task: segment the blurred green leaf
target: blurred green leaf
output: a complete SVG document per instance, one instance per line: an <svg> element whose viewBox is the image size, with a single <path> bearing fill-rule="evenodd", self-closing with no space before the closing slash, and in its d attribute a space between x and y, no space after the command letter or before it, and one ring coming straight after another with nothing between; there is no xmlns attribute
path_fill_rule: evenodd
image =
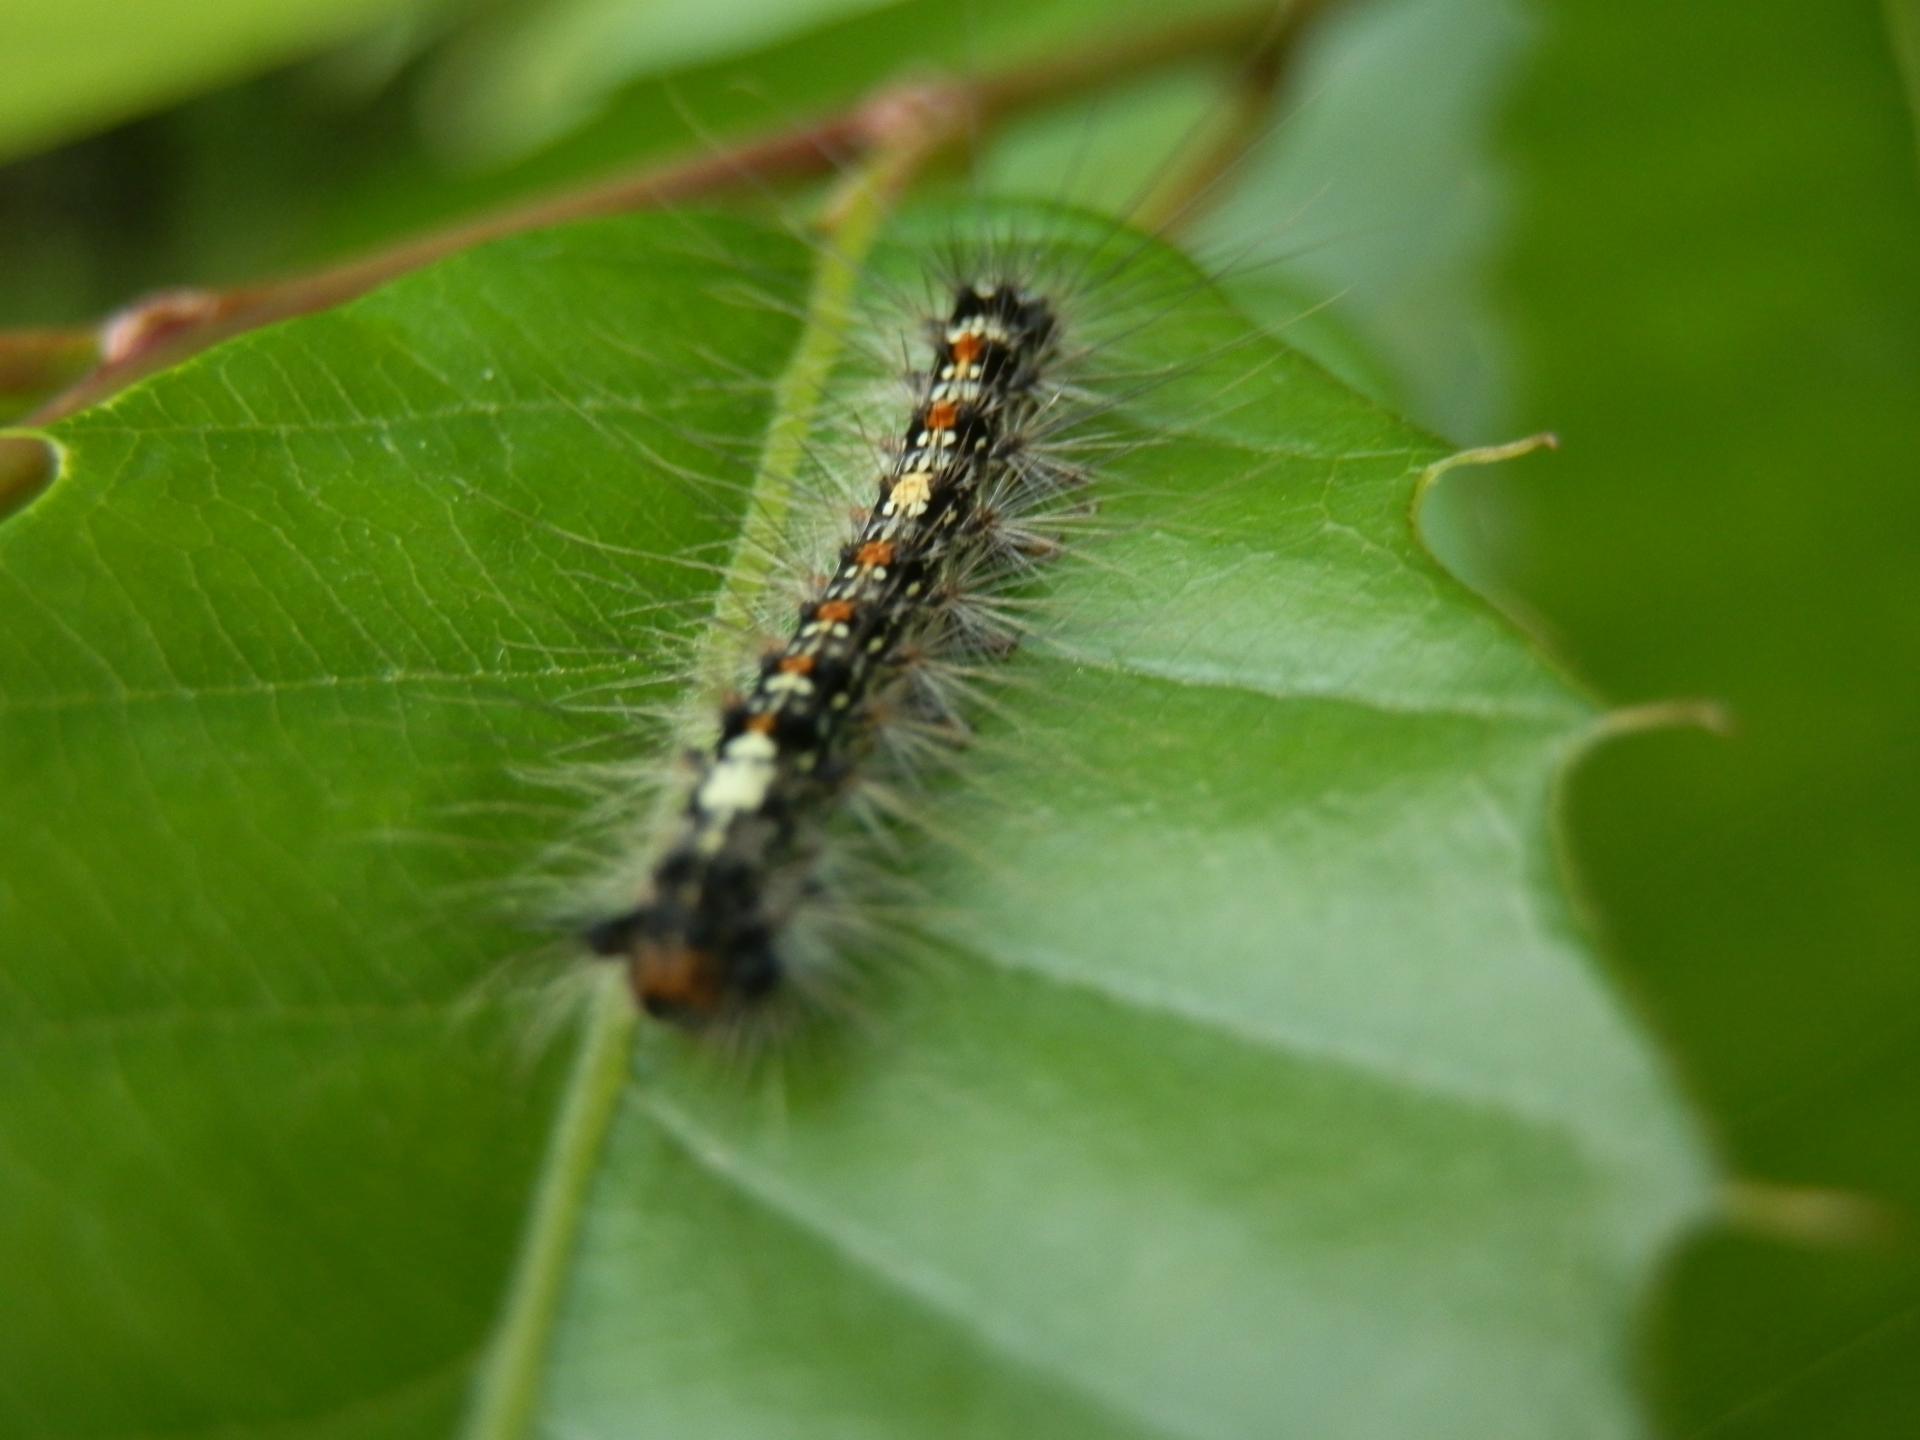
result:
<svg viewBox="0 0 1920 1440"><path fill-rule="evenodd" d="M688 7L465 0L413 18L412 47L396 67L378 35L296 71L201 97L49 164L0 170L0 269L15 279L0 291L0 323L75 323L92 319L145 290L175 285L236 283L308 267L611 172L706 153L747 134L780 129L859 101L886 83L936 75L975 75L1248 8L1247 0L1185 0L1173 17L1161 0L968 0L958 23L951 0L811 0L809 7L715 4L712 18L689 29ZM1098 99L1076 105L1079 132L1128 108ZM553 88L577 64L591 69L591 89L559 96ZM586 55L580 45L604 24L623 37ZM83 86L77 60L48 81L73 92ZM1057 176L1036 192L1058 198Z"/></svg>
<svg viewBox="0 0 1920 1440"><path fill-rule="evenodd" d="M1283 117L1250 153L1199 228L1202 241L1232 255L1258 240L1260 253L1285 256L1283 263L1251 266L1230 284L1235 296L1297 340L1303 300L1361 336L1371 357L1368 388L1390 397L1397 409L1455 439L1479 443L1513 438L1497 429L1513 378L1506 317L1493 306L1489 264L1503 237L1511 184L1492 146L1501 106L1537 27L1524 0L1374 0L1332 9L1312 31L1283 97Z"/></svg>
<svg viewBox="0 0 1920 1440"><path fill-rule="evenodd" d="M0 86L0 160L311 52L363 30L383 17L420 7L420 0L103 0L8 0L0 42L7 78Z"/></svg>
<svg viewBox="0 0 1920 1440"><path fill-rule="evenodd" d="M1920 636L1912 537L1920 532L1920 217L1911 116L1880 4L1729 0L1693 5L1556 0L1539 5L1543 40L1505 125L1514 235L1495 290L1516 342L1510 425L1558 429L1562 454L1477 478L1496 583L1545 615L1580 666L1620 698L1711 696L1732 712L1732 735L1650 734L1597 753L1570 790L1573 844L1628 978L1749 1179L1832 1193L1826 1212L1882 1211L1891 1220L1788 1223L1704 1237L1678 1267L1663 1309L1656 1382L1673 1433L1726 1438L1906 1434L1920 1405L1912 1356L1920 1310L1920 1154L1910 1142L1920 1089L1912 1019L1920 1010L1920 772L1905 761L1920 723Z"/></svg>
<svg viewBox="0 0 1920 1440"><path fill-rule="evenodd" d="M1896 60L1900 67L1906 86L1910 105L1920 111L1920 4L1913 0L1883 0Z"/></svg>
<svg viewBox="0 0 1920 1440"><path fill-rule="evenodd" d="M1416 478L1441 450L1259 334L1169 255L1145 251L1130 279L1179 298L1107 352L1116 370L1162 374L1104 419L1124 439L1099 537L1056 567L1059 625L1012 663L1013 684L938 814L948 843L916 865L940 961L890 988L866 1027L750 1076L721 1072L673 1035L646 1037L592 1187L549 1350L491 1359L534 1363L543 1431L593 1435L1637 1434L1627 1355L1652 1266L1705 1197L1698 1141L1570 923L1548 845L1551 776L1592 722L1588 707L1423 552L1408 518ZM470 254L338 311L246 337L59 426L60 480L0 531L0 773L15 838L0 903L12 955L1 997L0 1264L13 1279L15 1335L0 1353L0 1415L13 1433L449 1434L501 1313L562 1092L557 1054L530 1048L547 1000L488 980L523 941L496 914L497 889L580 820L519 776L584 743L670 744L578 698L665 680L676 634L698 633L713 574L674 562L738 533L742 488L695 479L738 452L737 481L770 423L767 387L793 356L812 258L796 239L741 222L649 218L526 237ZM661 634L631 607L688 600ZM1059 219L1061 246L1111 244Z"/></svg>
<svg viewBox="0 0 1920 1440"><path fill-rule="evenodd" d="M748 0L723 6L696 0L522 0L484 15L431 58L428 85L429 133L434 144L466 163L516 156L552 142L598 112L616 92L646 79L670 76L775 45L784 38L895 5L898 0Z"/></svg>

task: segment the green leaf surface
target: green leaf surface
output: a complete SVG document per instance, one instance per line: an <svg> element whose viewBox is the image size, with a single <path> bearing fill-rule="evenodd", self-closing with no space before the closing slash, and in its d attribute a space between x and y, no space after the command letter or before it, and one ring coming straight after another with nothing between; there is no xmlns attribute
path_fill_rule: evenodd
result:
<svg viewBox="0 0 1920 1440"><path fill-rule="evenodd" d="M539 1045L552 997L497 979L528 940L501 917L497 891L581 820L521 776L630 725L570 700L671 677L679 640L709 640L718 574L676 562L737 537L782 375L836 338L807 315L814 257L788 233L741 222L654 216L501 242L336 311L240 339L57 427L61 478L0 530L0 780L13 826L0 918L10 954L0 995L0 1262L18 1298L0 1364L0 1428L19 1434L427 1435L708 1436L1635 1435L1631 1335L1655 1264L1706 1195L1700 1143L1570 919L1549 845L1552 777L1594 723L1589 707L1423 551L1412 524L1416 478L1444 452L1264 335L1157 250L1139 262L1185 297L1127 349L1175 378L1124 398L1103 524L1046 579L1059 621L1019 655L957 791L933 797L944 843L912 855L936 954L887 987L865 1022L743 1074L674 1034L644 1035L593 1148L593 1061L568 1071L575 1038ZM1058 244L1099 243L1061 217Z"/></svg>
<svg viewBox="0 0 1920 1440"><path fill-rule="evenodd" d="M382 17L419 6L418 0L93 0L9 0L0 23L0 54L5 57L6 81L0 88L0 161L143 109L283 62L363 30Z"/></svg>

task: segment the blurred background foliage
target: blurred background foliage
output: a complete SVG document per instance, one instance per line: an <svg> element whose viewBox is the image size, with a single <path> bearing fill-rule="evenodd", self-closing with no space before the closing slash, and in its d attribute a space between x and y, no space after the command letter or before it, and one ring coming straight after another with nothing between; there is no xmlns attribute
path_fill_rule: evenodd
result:
<svg viewBox="0 0 1920 1440"><path fill-rule="evenodd" d="M1668 1434L1755 1437L1909 1434L1920 1409L1920 1151L1912 1142L1920 1101L1920 756L1920 610L1912 578L1920 516L1920 213L1912 100L1920 26L1910 0L1357 0L1325 18L1284 89L1283 113L1189 237L1226 261L1243 300L1345 375L1454 441L1477 444L1553 428L1563 450L1472 476L1445 504L1439 536L1448 561L1535 628L1611 702L1715 701L1730 730L1651 729L1604 745L1568 781L1567 845L1618 976L1685 1076L1737 1175L1801 1191L1809 1221L1766 1233L1787 1194L1675 1255L1644 1345L1645 1380ZM373 248L458 216L841 105L904 73L1042 59L1090 25L1086 3L978 4L959 25L951 0L448 0L222 0L217 4L4 0L0 36L10 75L0 108L0 327L81 327L155 287L247 281ZM1070 113L1024 118L981 162L996 184L1055 192L1063 154L1091 196L1125 195L1161 147L1219 107L1211 75L1174 66ZM1823 1227L1845 1197L1872 1201L1885 1224ZM1113 29L1164 7L1128 0L1096 7Z"/></svg>

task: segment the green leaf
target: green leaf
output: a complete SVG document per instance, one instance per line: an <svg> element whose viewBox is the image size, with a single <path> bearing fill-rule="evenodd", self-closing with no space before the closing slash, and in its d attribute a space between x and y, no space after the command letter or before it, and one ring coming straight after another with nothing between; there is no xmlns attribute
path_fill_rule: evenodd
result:
<svg viewBox="0 0 1920 1440"><path fill-rule="evenodd" d="M422 0L138 0L8 0L4 51L8 77L0 89L0 159L5 159L200 89L281 63L367 28L383 16L417 7Z"/></svg>
<svg viewBox="0 0 1920 1440"><path fill-rule="evenodd" d="M1663 1297L1654 1371L1661 1412L1675 1433L1738 1440L1902 1434L1920 1403L1913 1349L1920 1306L1920 1155L1910 1141L1920 1084L1911 1020L1920 1004L1920 783L1903 757L1920 725L1920 628L1912 602L1920 366L1920 190L1915 184L1913 122L1881 5L1726 1L1687 6L1556 0L1546 43L1516 94L1502 140L1512 175L1512 236L1496 289L1515 338L1513 425L1553 425L1567 442L1553 466L1485 476L1497 578L1551 617L1570 655L1621 697L1708 696L1732 717L1732 734L1655 733L1597 752L1570 788L1570 834L1627 976L1760 1201L1687 1249Z"/></svg>
<svg viewBox="0 0 1920 1440"><path fill-rule="evenodd" d="M1166 252L1144 251L1137 272L1182 298L1153 325L1116 342L1116 367L1175 377L1126 394L1101 526L1046 579L1059 622L1020 653L958 791L930 799L946 843L911 855L936 956L887 986L866 1022L741 1074L680 1036L648 1032L628 1059L624 997L602 985L576 1038L540 1049L553 997L497 978L524 943L494 902L582 817L519 777L589 743L664 751L671 738L569 698L670 680L680 640L711 641L718 574L676 558L722 554L745 522L750 459L780 418L797 424L836 344L834 293L797 238L745 222L654 216L495 244L339 310L240 339L58 427L59 481L0 530L0 781L14 827L0 917L11 951L0 1001L0 1268L14 1278L16 1335L0 1353L0 1419L12 1433L450 1434L587 1436L1636 1434L1631 1328L1655 1264L1706 1194L1700 1143L1568 915L1549 845L1552 776L1593 724L1589 706L1424 553L1411 524L1416 481L1444 452L1256 330ZM1108 231L1022 212L1091 259ZM861 394L852 368L835 370L829 403Z"/></svg>
<svg viewBox="0 0 1920 1440"><path fill-rule="evenodd" d="M1882 0L1895 58L1904 80L1910 107L1920 112L1920 4L1913 0Z"/></svg>
<svg viewBox="0 0 1920 1440"><path fill-rule="evenodd" d="M1229 229L1298 212L1303 268L1361 324L1413 415L1460 439L1491 439L1551 427L1566 441L1558 454L1483 473L1456 488L1446 557L1542 619L1569 658L1620 700L1711 700L1732 721L1728 734L1652 726L1592 754L1569 785L1567 843L1619 970L1727 1144L1743 1203L1686 1248L1663 1284L1647 1366L1664 1433L1724 1440L1905 1434L1920 1409L1920 1373L1911 1362L1920 1316L1920 1154L1909 1141L1920 1085L1910 1018L1920 1006L1920 786L1903 758L1920 726L1920 631L1911 599L1920 349L1920 214L1912 144L1919 8L1910 0L1663 2L1659 0L1388 0L1339 17L1298 75L1297 93L1315 97L1228 206ZM1327 196L1300 213L1300 183Z"/></svg>

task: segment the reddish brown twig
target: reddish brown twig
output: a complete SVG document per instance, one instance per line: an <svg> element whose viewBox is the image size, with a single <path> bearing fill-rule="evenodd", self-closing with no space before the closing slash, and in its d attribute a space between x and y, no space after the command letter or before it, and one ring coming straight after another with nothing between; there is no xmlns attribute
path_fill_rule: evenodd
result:
<svg viewBox="0 0 1920 1440"><path fill-rule="evenodd" d="M54 391L95 365L99 358L99 340L92 331L83 329L26 329L0 332L0 408L11 398L26 400Z"/></svg>

